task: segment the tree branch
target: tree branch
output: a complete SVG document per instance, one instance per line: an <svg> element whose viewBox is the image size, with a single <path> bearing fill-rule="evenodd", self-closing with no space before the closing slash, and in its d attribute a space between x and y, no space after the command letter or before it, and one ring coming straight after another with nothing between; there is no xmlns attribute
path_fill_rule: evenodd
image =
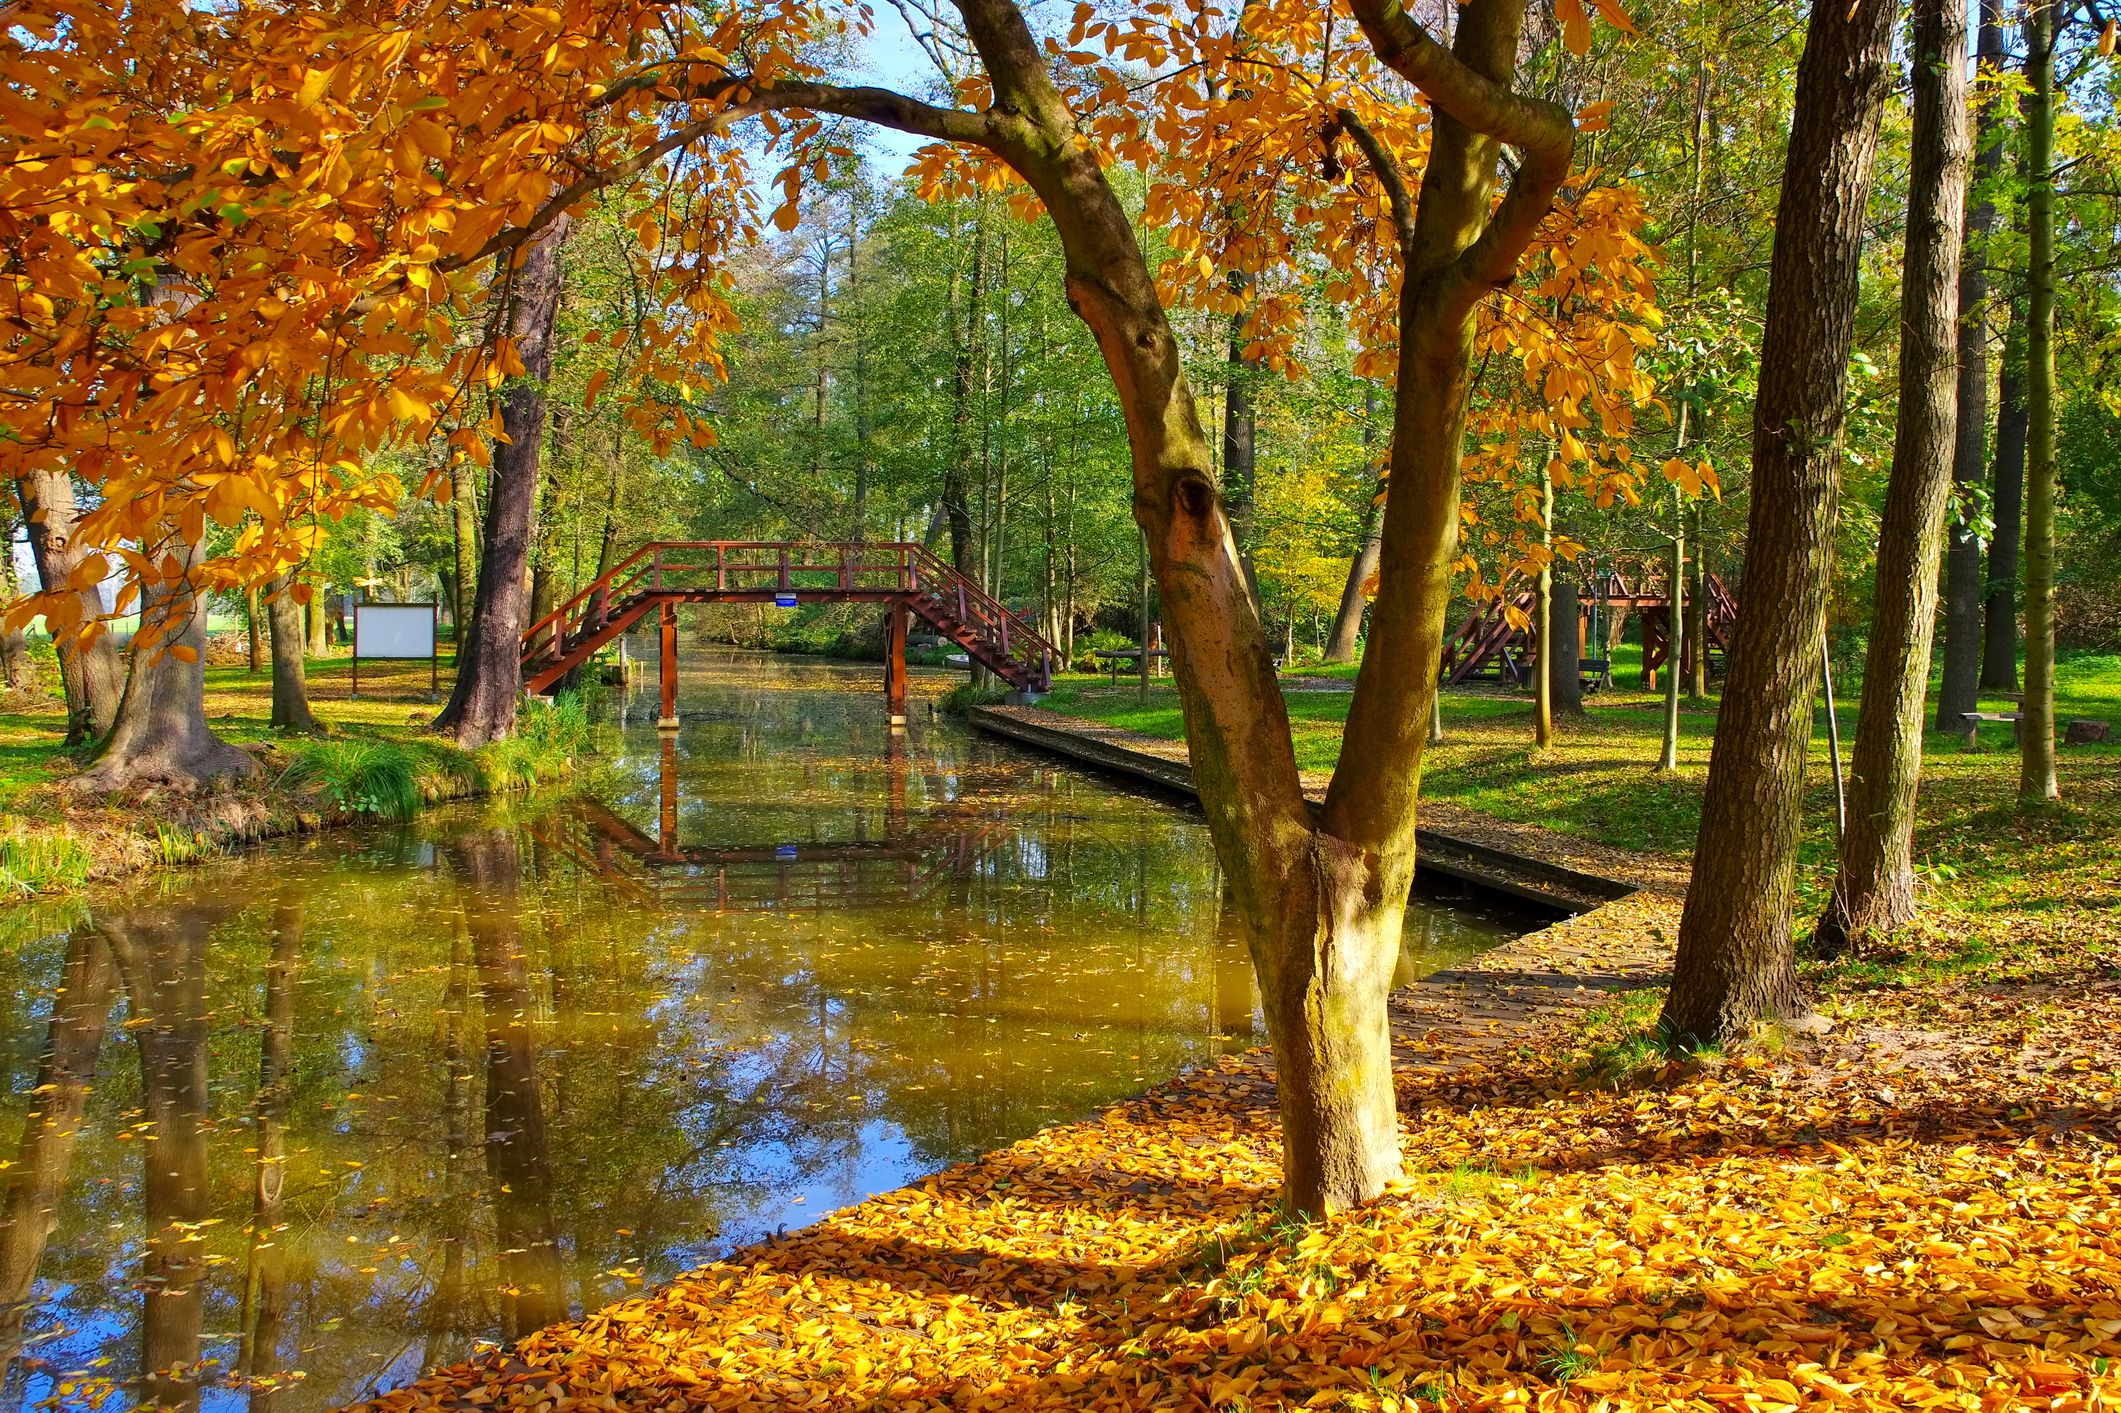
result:
<svg viewBox="0 0 2121 1413"><path fill-rule="evenodd" d="M1475 71L1433 38L1425 27L1406 13L1400 0L1352 0L1355 12L1379 59L1416 86L1437 107L1468 128L1519 149L1530 157L1543 156L1558 159L1565 169L1573 150L1574 130L1570 114L1558 104L1525 97Z"/></svg>
<svg viewBox="0 0 2121 1413"><path fill-rule="evenodd" d="M1412 201L1392 155L1352 110L1340 107L1335 114L1335 121L1357 144L1388 196L1393 224L1403 259L1411 250L1414 240L1414 222Z"/></svg>

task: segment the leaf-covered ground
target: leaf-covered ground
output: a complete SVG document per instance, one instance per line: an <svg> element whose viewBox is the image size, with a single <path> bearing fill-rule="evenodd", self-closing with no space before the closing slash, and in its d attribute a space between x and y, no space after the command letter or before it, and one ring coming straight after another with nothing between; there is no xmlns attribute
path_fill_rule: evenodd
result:
<svg viewBox="0 0 2121 1413"><path fill-rule="evenodd" d="M539 1334L508 1355L446 1371L379 1399L375 1407L1133 1409L2094 1409L2121 1398L2121 939L2111 822L2067 813L2023 821L1974 800L1963 851L1995 851L1966 873L1935 921L1887 956L1812 976L1833 1027L1822 1037L1770 1035L1743 1054L1670 1063L1646 1039L1680 906L1666 863L1642 860L1644 892L1525 939L1400 994L1395 1005L1407 1179L1366 1209L1311 1227L1279 1222L1272 1076L1262 1055L1235 1058L695 1273L666 1290ZM2072 778L2092 817L2121 804L2112 781Z"/></svg>
<svg viewBox="0 0 2121 1413"><path fill-rule="evenodd" d="M2072 1044L2029 1052L2011 1025L1973 1016L1952 1058L1881 1066L1876 1025L1794 1054L1671 1070L1615 1089L1592 1086L1566 1031L1498 1047L1435 1031L1401 1041L1408 1179L1370 1208L1313 1228L1278 1225L1270 1204L1278 1170L1270 1082L1255 1057L1181 1079L1089 1122L1060 1127L692 1275L669 1289L536 1336L509 1358L444 1372L375 1406L752 1408L1616 1408L1629 1407L2092 1408L2121 1393L2121 1216L2111 987L2057 1003Z"/></svg>

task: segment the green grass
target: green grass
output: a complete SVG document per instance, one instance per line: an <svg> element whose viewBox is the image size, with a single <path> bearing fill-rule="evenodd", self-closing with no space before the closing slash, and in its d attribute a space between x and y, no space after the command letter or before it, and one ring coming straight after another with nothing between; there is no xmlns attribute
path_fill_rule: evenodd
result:
<svg viewBox="0 0 2121 1413"><path fill-rule="evenodd" d="M516 736L469 754L428 729L436 711L427 664L363 664L360 697L353 697L350 661L337 653L308 661L310 705L327 730L322 737L288 736L270 729L270 673L251 674L244 665L208 667L205 707L210 726L226 741L256 748L277 768L247 790L280 809L309 811L321 804L336 812L390 819L406 819L423 804L480 793L510 793L550 784L569 775L594 744L590 709L580 698L525 703ZM180 801L169 801L170 818L144 817L82 802L66 802L67 825L37 832L18 824L0 836L0 896L59 891L80 886L106 855L115 869L126 852L113 844L120 833L146 834L151 858L167 865L191 862L219 848L213 833L192 819ZM58 698L14 698L0 712L0 811L28 814L58 807L57 787L86 763L86 753L63 747L64 713ZM453 658L441 662L440 692L451 688Z"/></svg>
<svg viewBox="0 0 2121 1413"><path fill-rule="evenodd" d="M94 859L82 842L62 831L36 829L24 822L15 822L0 833L0 901L12 902L15 898L77 888L86 880Z"/></svg>
<svg viewBox="0 0 2121 1413"><path fill-rule="evenodd" d="M1918 869L1931 894L1954 909L1953 934L1862 962L1859 979L1886 985L1902 966L1914 973L2008 974L2022 953L2007 943L2027 930L1996 915L2065 916L2089 903L2121 912L2121 739L2107 746L2058 748L2064 799L2060 806L2028 812L2017 806L2018 759L2006 725L1988 727L1972 751L1951 732L1926 735L1924 788L1916 841ZM1657 771L1664 699L1638 687L1639 650L1632 643L1615 653L1615 687L1588 696L1584 717L1561 721L1553 749L1534 748L1530 698L1493 687L1451 689L1444 695L1445 740L1425 753L1422 795L1495 817L1681 859L1693 851L1713 740L1717 698L1682 702L1678 770ZM1168 739L1183 739L1183 720L1170 678L1156 680L1144 704L1134 682L1072 674L1060 680L1046 707ZM1819 710L1806 772L1797 911L1801 928L1824 907L1835 850L1835 796L1824 712ZM2121 738L2121 655L2070 653L2057 664L2057 717L2108 720ZM1351 693L1291 690L1285 694L1297 762L1318 783L1337 763ZM2092 964L2121 966L2121 925L2072 943ZM1845 760L1853 744L1860 684L1842 682L1836 704ZM1353 668L1299 669L1299 677L1347 675ZM1985 706L2007 708L2006 698L1984 695Z"/></svg>

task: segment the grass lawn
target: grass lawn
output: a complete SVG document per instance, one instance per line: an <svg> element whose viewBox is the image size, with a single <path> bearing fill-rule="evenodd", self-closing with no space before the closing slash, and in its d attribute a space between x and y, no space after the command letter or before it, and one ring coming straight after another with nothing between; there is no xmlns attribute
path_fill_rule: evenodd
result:
<svg viewBox="0 0 2121 1413"><path fill-rule="evenodd" d="M362 663L360 697L355 698L350 656L339 652L307 660L309 703L328 731L324 737L288 737L270 729L271 677L241 664L207 667L205 713L217 735L254 753L263 768L252 780L195 798L158 791L127 792L125 798L82 798L64 784L87 763L89 752L64 747L65 711L58 696L19 694L0 701L0 883L0 897L57 891L167 863L183 862L218 848L360 815L403 816L425 803L526 787L565 772L587 739L581 711L533 707L519 736L469 753L427 730L440 705L430 698L430 670L425 662ZM454 679L453 653L439 662L439 692L445 699Z"/></svg>
<svg viewBox="0 0 2121 1413"><path fill-rule="evenodd" d="M2121 655L2072 654L2058 668L2058 719L2099 718L2116 724L2116 745L2057 748L2064 800L2055 808L2025 816L2016 807L2018 758L2005 725L1987 725L1975 751L1950 734L1929 734L1916 851L1936 908L1932 946L1949 945L1967 965L1990 971L2037 965L2022 949L2042 941L2069 952L2081 942L2112 959L2121 954ZM1717 701L1682 703L1679 769L1668 775L1657 772L1663 697L1635 689L1636 664L1616 655L1616 688L1588 696L1584 719L1559 723L1557 746L1543 753L1533 747L1530 698L1491 687L1450 690L1444 696L1445 739L1426 758L1422 793L1494 816L1678 858L1691 854L1710 754ZM1156 681L1144 706L1135 683L1073 674L1060 680L1045 707L1174 740L1183 737L1181 713L1169 678ZM1799 882L1801 918L1817 915L1831 886L1835 824L1832 771L1823 709L1812 745ZM1337 760L1350 694L1299 689L1286 690L1299 765L1308 772L1329 772ZM1837 706L1844 753L1854 739L1856 686L1850 683ZM1313 678L1350 673L1341 668L1302 673ZM2007 710L2011 703L1989 696L1983 706ZM2098 921L2088 932L2072 924L2087 915Z"/></svg>

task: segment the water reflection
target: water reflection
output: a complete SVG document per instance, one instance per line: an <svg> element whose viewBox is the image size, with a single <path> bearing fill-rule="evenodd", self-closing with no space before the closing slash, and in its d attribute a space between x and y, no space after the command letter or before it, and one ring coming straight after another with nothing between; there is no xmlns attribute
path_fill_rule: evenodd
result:
<svg viewBox="0 0 2121 1413"><path fill-rule="evenodd" d="M682 737L624 736L615 779L594 794L516 818L506 808L333 836L182 874L67 915L19 910L0 921L0 1059L9 1071L0 1288L11 1358L2 1397L11 1402L296 1410L331 1406L657 1280L760 1236L1136 1090L1252 1035L1254 994L1243 953L1224 927L1212 852L1195 817L932 725L893 737L863 673L849 692L831 671L768 666L694 679ZM1409 918L1439 944L1416 968L1463 956L1496 929L1439 912Z"/></svg>

